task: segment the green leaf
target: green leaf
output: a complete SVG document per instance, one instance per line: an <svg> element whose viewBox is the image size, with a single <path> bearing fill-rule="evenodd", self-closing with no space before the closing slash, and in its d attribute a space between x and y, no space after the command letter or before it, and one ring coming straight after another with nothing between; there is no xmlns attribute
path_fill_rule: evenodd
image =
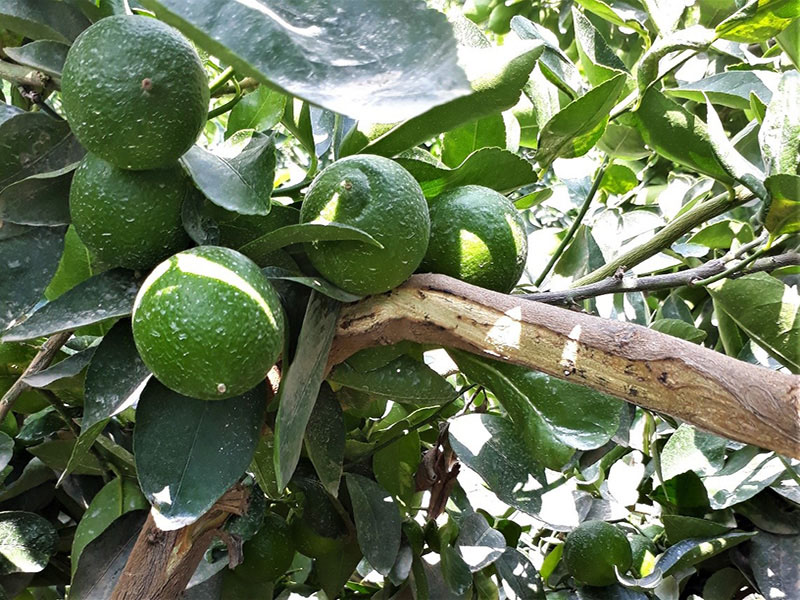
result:
<svg viewBox="0 0 800 600"><path fill-rule="evenodd" d="M40 308L25 321L7 331L2 337L2 341L20 341L33 339L59 332L73 330L83 326L101 322L111 318L126 316L130 315L140 282L130 270L114 269L92 277Z"/></svg>
<svg viewBox="0 0 800 600"><path fill-rule="evenodd" d="M226 138L237 131L245 129L252 129L262 132L272 129L279 123L283 115L287 100L285 95L266 85L260 85L252 92L244 96L234 107L229 114L226 132Z"/></svg>
<svg viewBox="0 0 800 600"><path fill-rule="evenodd" d="M775 37L778 44L789 58L796 69L800 69L800 19L796 19L779 34Z"/></svg>
<svg viewBox="0 0 800 600"><path fill-rule="evenodd" d="M769 104L773 94L771 90L777 87L779 78L777 74L767 71L751 70L749 71L728 71L720 73L695 81L685 82L678 87L664 90L667 95L697 102L704 102L704 94L712 103L743 110L751 107L750 98L751 94L755 94L762 102Z"/></svg>
<svg viewBox="0 0 800 600"><path fill-rule="evenodd" d="M342 590L345 585L350 579L362 558L362 552L358 544L353 541L344 545L343 549L339 552L328 553L314 560L314 571L321 587L327 598L335 598ZM311 591L308 598L319 597L315 592ZM304 597L293 592L293 595L299 596L298 600Z"/></svg>
<svg viewBox="0 0 800 600"><path fill-rule="evenodd" d="M79 559L85 547L110 526L117 518L130 511L149 509L149 505L134 481L119 478L109 482L95 495L75 530L71 550L71 572L73 577L77 569Z"/></svg>
<svg viewBox="0 0 800 600"><path fill-rule="evenodd" d="M55 171L35 174L9 185L0 191L0 220L23 225L46 226L66 225L70 223L69 202L69 193L72 176L76 163Z"/></svg>
<svg viewBox="0 0 800 600"><path fill-rule="evenodd" d="M796 71L787 71L782 76L776 92L769 103L764 119L759 132L759 141L766 170L769 175L782 174L795 174L800 158L800 113L797 109L797 99L800 95L800 74Z"/></svg>
<svg viewBox="0 0 800 600"><path fill-rule="evenodd" d="M316 292L311 293L297 344L294 359L284 375L279 392L279 403L275 427L275 467L279 492L283 490L290 479L298 463L303 444L304 434L321 386L330 348L335 332L340 303Z"/></svg>
<svg viewBox="0 0 800 600"><path fill-rule="evenodd" d="M671 435L661 452L661 467L663 479L668 480L687 471L692 471L700 475L712 475L722 468L724 464L727 441L719 436L699 430L692 426L684 423Z"/></svg>
<svg viewBox="0 0 800 600"><path fill-rule="evenodd" d="M633 29L638 33L649 43L649 35L644 25L648 15L643 11L633 6L617 0L576 0L580 5L607 21L619 27L627 27Z"/></svg>
<svg viewBox="0 0 800 600"><path fill-rule="evenodd" d="M575 39L583 70L592 85L596 86L614 77L620 73L627 73L628 71L621 59L614 53L600 33L582 12L573 6L572 13L575 35Z"/></svg>
<svg viewBox="0 0 800 600"><path fill-rule="evenodd" d="M24 314L38 302L57 268L63 247L66 228L62 227L51 228L38 227L34 228L22 228L21 235L4 239L0 238L0 263L3 267L0 271L0 330L5 329L10 323Z"/></svg>
<svg viewBox="0 0 800 600"><path fill-rule="evenodd" d="M238 480L250 463L257 444L265 410L266 388L263 383L242 395L222 401L204 401L182 396L166 388L155 379L151 379L142 393L137 407L134 443L137 473L143 493L153 506L156 523L161 530L174 530L194 522L207 511L226 490Z"/></svg>
<svg viewBox="0 0 800 600"><path fill-rule="evenodd" d="M518 101L522 90L542 50L542 44L531 42L520 43L501 47L464 49L465 59L471 92L467 95L433 108L418 116L394 125L361 122L346 135L340 148L340 157L361 152L389 156L393 156L428 140L436 135L477 119L512 108Z"/></svg>
<svg viewBox="0 0 800 600"><path fill-rule="evenodd" d="M665 577L677 571L694 565L731 548L756 536L756 532L734 532L708 538L695 538L684 540L666 550L657 561L655 569L660 569Z"/></svg>
<svg viewBox="0 0 800 600"><path fill-rule="evenodd" d="M449 589L457 598L466 598L466 595L472 585L473 579L470 569L453 547L448 544L442 544L440 554L441 560L440 565L443 578Z"/></svg>
<svg viewBox="0 0 800 600"><path fill-rule="evenodd" d="M651 86L644 94L640 104L634 115L633 121L647 144L660 155L679 164L710 176L726 184L732 184L733 180L716 157L711 144L705 123L678 104L669 99Z"/></svg>
<svg viewBox="0 0 800 600"><path fill-rule="evenodd" d="M75 230L74 226L70 226L67 230L64 242L64 250L56 271L44 292L45 297L51 301L86 280L100 270L86 247L79 238Z"/></svg>
<svg viewBox="0 0 800 600"><path fill-rule="evenodd" d="M779 280L764 273L755 273L736 279L725 279L707 287L717 307L725 311L748 336L755 341L777 360L795 373L800 372L800 301L796 289L785 285Z"/></svg>
<svg viewBox="0 0 800 600"><path fill-rule="evenodd" d="M20 47L4 48L4 53L17 63L30 67L58 80L60 79L63 66L69 46L67 44L56 41L42 40L28 43Z"/></svg>
<svg viewBox="0 0 800 600"><path fill-rule="evenodd" d="M56 479L52 469L48 467L40 460L34 457L25 466L20 476L11 483L4 487L0 491L0 502L17 497L49 480Z"/></svg>
<svg viewBox="0 0 800 600"><path fill-rule="evenodd" d="M791 598L797 592L800 575L797 558L800 554L800 535L782 536L760 531L750 544L750 564L756 581L761 590L769 590L768 594L773 597Z"/></svg>
<svg viewBox="0 0 800 600"><path fill-rule="evenodd" d="M380 122L412 117L470 91L463 71L457 63L456 45L452 30L444 15L412 0L377 4L368 0L359 0L344 4L330 0L275 1L268 4L199 0L188 4L182 0L145 0L142 4L155 11L161 19L183 31L200 46L237 70L317 105L341 114ZM233 23L247 24L247 36L237 27Z"/></svg>
<svg viewBox="0 0 800 600"><path fill-rule="evenodd" d="M397 505L391 495L378 484L370 479L353 473L347 473L345 477L347 488L352 504L359 546L372 567L383 575L388 575L394 563L400 548L401 530L402 523Z"/></svg>
<svg viewBox="0 0 800 600"><path fill-rule="evenodd" d="M663 36L675 30L678 25L685 10L685 5L668 0L643 0L643 4L650 16L650 19L655 26L659 34Z"/></svg>
<svg viewBox="0 0 800 600"><path fill-rule="evenodd" d="M89 22L81 12L66 2L55 0L38 0L34 2L27 0L6 0L0 7L0 14L4 28L21 34L25 37L35 40L50 40L66 43L72 42L82 30L89 26Z"/></svg>
<svg viewBox="0 0 800 600"><path fill-rule="evenodd" d="M650 328L656 331L695 343L699 344L706 338L707 332L697 328L690 324L678 319L657 319L651 323Z"/></svg>
<svg viewBox="0 0 800 600"><path fill-rule="evenodd" d="M627 120L624 115L616 120L619 122L609 122L603 135L596 146L611 157L626 160L638 160L650 156L650 150L646 148L644 140L636 128L625 124L620 124L624 121L631 121L630 116Z"/></svg>
<svg viewBox="0 0 800 600"><path fill-rule="evenodd" d="M440 405L452 398L454 390L448 382L431 368L407 355L402 355L381 368L365 372L358 371L345 362L335 367L329 375L327 380L342 386L348 387L374 395L387 397L397 402L425 406Z"/></svg>
<svg viewBox="0 0 800 600"><path fill-rule="evenodd" d="M338 288L326 280L319 277L301 276L292 271L278 267L265 267L262 271L269 279L290 281L301 284L314 290L335 300L346 303L358 301L361 297L342 290Z"/></svg>
<svg viewBox="0 0 800 600"><path fill-rule="evenodd" d="M721 38L738 42L750 43L765 42L779 33L789 25L793 19L800 17L800 5L794 0L750 0L745 6L716 26L716 34Z"/></svg>
<svg viewBox="0 0 800 600"><path fill-rule="evenodd" d="M276 161L274 142L272 138L253 131L252 136L242 149L243 136L234 136L229 139L225 147L218 148L218 152L226 153L241 149L239 153L231 157L224 154L214 154L198 146L193 146L180 160L198 188L213 203L228 210L246 215L266 215L270 211Z"/></svg>
<svg viewBox="0 0 800 600"><path fill-rule="evenodd" d="M502 533L491 527L482 514L478 513L472 513L461 522L459 533L455 546L456 550L471 572L476 572L494 563L503 553L506 548L506 542Z"/></svg>
<svg viewBox="0 0 800 600"><path fill-rule="evenodd" d="M655 42L640 59L636 75L639 91L643 92L659 78L659 64L661 59L674 52L683 50L702 51L712 44L715 39L714 31L698 25L694 25L688 28L677 31L665 37L659 37Z"/></svg>
<svg viewBox="0 0 800 600"><path fill-rule="evenodd" d="M319 393L305 431L305 444L308 455L322 484L333 497L338 496L339 483L342 473L346 435L344 419L341 406L328 385L324 384L320 388Z"/></svg>
<svg viewBox="0 0 800 600"><path fill-rule="evenodd" d="M732 527L727 526L708 519L703 519L689 516L665 514L662 518L667 539L670 545L676 544L684 540L695 538L704 538L713 537L729 533Z"/></svg>
<svg viewBox="0 0 800 600"><path fill-rule="evenodd" d="M771 199L764 222L766 229L775 236L800 232L800 175L786 174L776 174L768 177L765 183Z"/></svg>
<svg viewBox="0 0 800 600"><path fill-rule="evenodd" d="M13 573L35 573L43 570L56 550L58 535L54 527L49 521L38 515L30 512L16 511L5 511L0 513L0 575L7 575Z"/></svg>
<svg viewBox="0 0 800 600"><path fill-rule="evenodd" d="M375 452L372 463L374 475L379 484L396 497L408 502L416 491L414 477L420 462L421 454L420 438L417 431L410 431L391 444Z"/></svg>
<svg viewBox="0 0 800 600"><path fill-rule="evenodd" d="M557 157L572 158L584 155L592 148L603 135L610 113L623 89L626 81L626 75L621 73L594 88L562 109L545 124L538 137L536 158L540 165L550 165Z"/></svg>
<svg viewBox="0 0 800 600"><path fill-rule="evenodd" d="M690 238L686 243L702 245L712 249L728 249L734 246L734 241L741 245L754 241L754 233L750 224L744 221L728 220L723 220L703 228Z"/></svg>
<svg viewBox="0 0 800 600"><path fill-rule="evenodd" d="M482 148L470 154L457 166L451 169L444 166L417 159L413 156L396 158L397 162L411 173L420 184L426 198L432 198L452 188L467 185L479 185L493 189L501 193L507 193L536 181L536 175L532 166L529 162L512 152L499 148Z"/></svg>
<svg viewBox="0 0 800 600"><path fill-rule="evenodd" d="M517 550L509 547L503 553L494 563L497 574L501 581L507 597L519 600L545 600L544 585L541 577L527 557Z"/></svg>
<svg viewBox="0 0 800 600"><path fill-rule="evenodd" d="M93 346L69 356L63 360L45 369L24 377L23 381L28 385L35 388L44 388L59 380L76 376L88 365L97 349L97 346Z"/></svg>
<svg viewBox="0 0 800 600"><path fill-rule="evenodd" d="M470 122L445 132L442 138L442 162L452 169L462 163L471 154L478 149L493 147L504 149L508 148L506 125L503 114L497 113Z"/></svg>
<svg viewBox="0 0 800 600"><path fill-rule="evenodd" d="M269 498L276 499L280 497L281 493L277 485L274 461L274 435L271 430L267 430L261 435L249 469L253 474L257 483L261 489Z"/></svg>
<svg viewBox="0 0 800 600"><path fill-rule="evenodd" d="M369 234L362 230L346 224L333 222L309 222L284 226L269 232L239 248L239 252L250 258L258 264L262 263L267 256L276 250L292 244L325 241L355 240L383 249L382 245Z"/></svg>
<svg viewBox="0 0 800 600"><path fill-rule="evenodd" d="M541 496L545 482L544 471L528 446L520 438L516 428L511 421L497 415L472 413L459 417L450 422L449 433L450 444L457 456L465 465L479 474L500 500L534 517L538 514L541 508Z"/></svg>
<svg viewBox="0 0 800 600"><path fill-rule="evenodd" d="M0 431L0 473L7 466L13 456L14 444L14 440L9 435L4 432Z"/></svg>
<svg viewBox="0 0 800 600"><path fill-rule="evenodd" d="M623 195L634 189L640 183L634 171L625 165L619 164L612 164L607 167L603 174L600 187L613 194Z"/></svg>
<svg viewBox="0 0 800 600"><path fill-rule="evenodd" d="M70 460L76 441L72 439L55 439L46 441L38 445L27 448L29 452L41 460L49 467L59 472L65 470ZM96 455L86 453L80 456L77 460L73 461L72 472L77 474L99 476L103 474L103 468Z"/></svg>
<svg viewBox="0 0 800 600"><path fill-rule="evenodd" d="M703 478L703 484L707 491L711 506L715 509L724 509L749 499L759 493L773 482L785 472L785 466L774 453L761 451L757 448L748 446L731 454L724 468L713 474Z"/></svg>

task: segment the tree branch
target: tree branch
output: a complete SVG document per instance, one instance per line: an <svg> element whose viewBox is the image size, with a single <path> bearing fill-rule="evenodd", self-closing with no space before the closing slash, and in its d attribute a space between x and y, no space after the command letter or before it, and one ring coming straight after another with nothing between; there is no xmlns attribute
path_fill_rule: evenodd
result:
<svg viewBox="0 0 800 600"><path fill-rule="evenodd" d="M329 369L362 348L408 340L465 350L482 356L514 363L583 385L652 410L672 415L725 437L768 448L791 457L800 458L800 378L747 363L683 340L633 324L605 319L475 287L442 275L416 275L402 286L386 294L370 297L343 308L329 358Z"/></svg>
<svg viewBox="0 0 800 600"><path fill-rule="evenodd" d="M52 81L50 77L36 70L26 66L15 64L0 60L0 79L4 79L39 91L44 90L47 85Z"/></svg>
<svg viewBox="0 0 800 600"><path fill-rule="evenodd" d="M608 294L623 292L650 291L693 285L704 279L723 273L726 268L726 260L717 258L698 267L672 273L644 277L626 276L621 272L601 281L580 287L557 291L526 294L520 296L525 299L549 304L565 304ZM735 277L757 272L774 270L783 267L800 265L800 253L792 251L783 254L756 260L748 269L735 273Z"/></svg>

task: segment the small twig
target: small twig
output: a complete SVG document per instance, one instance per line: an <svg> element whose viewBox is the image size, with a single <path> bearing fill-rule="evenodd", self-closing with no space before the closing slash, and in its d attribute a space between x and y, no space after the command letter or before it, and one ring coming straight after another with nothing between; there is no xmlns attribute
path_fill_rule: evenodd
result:
<svg viewBox="0 0 800 600"><path fill-rule="evenodd" d="M44 73L23 65L19 65L0 60L0 79L4 79L24 86L38 90L44 90L47 85L52 83L51 78Z"/></svg>
<svg viewBox="0 0 800 600"><path fill-rule="evenodd" d="M210 93L212 96L229 80L234 76L234 71L233 67L229 66L223 71L210 83L209 88Z"/></svg>
<svg viewBox="0 0 800 600"><path fill-rule="evenodd" d="M2 423L17 399L24 391L31 387L24 382L25 377L38 372L48 367L59 350L71 336L72 332L68 331L55 334L46 341L39 352L33 359L23 373L6 392L0 400L0 423Z"/></svg>
<svg viewBox="0 0 800 600"><path fill-rule="evenodd" d="M238 82L240 89L244 91L249 91L253 90L259 86L260 82L255 79L247 76ZM227 85L224 85L211 92L211 97L217 97L236 93L236 88L232 83Z"/></svg>
<svg viewBox="0 0 800 600"><path fill-rule="evenodd" d="M700 286L705 286L714 283L719 280L733 276L737 272L742 270L747 266L754 262L757 258L765 253L771 248L771 244L769 243L764 246L755 252L749 257L727 268L720 273L704 279L694 282L695 285ZM782 238L775 241L782 241Z"/></svg>
<svg viewBox="0 0 800 600"><path fill-rule="evenodd" d="M241 89L234 77L233 83L236 88L236 93L232 99L213 109L208 113L207 118L209 120L230 110L241 100L242 96Z"/></svg>
<svg viewBox="0 0 800 600"><path fill-rule="evenodd" d="M540 286L575 235L583 220L598 190L603 177L611 161L607 155L602 164L599 168L596 173L590 189L578 213L566 235L539 276L534 283L535 286Z"/></svg>

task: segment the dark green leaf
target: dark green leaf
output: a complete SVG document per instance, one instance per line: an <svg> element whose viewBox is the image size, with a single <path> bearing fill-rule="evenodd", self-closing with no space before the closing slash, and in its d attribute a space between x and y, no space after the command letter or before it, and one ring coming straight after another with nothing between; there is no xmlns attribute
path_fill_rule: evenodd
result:
<svg viewBox="0 0 800 600"><path fill-rule="evenodd" d="M442 160L449 168L454 168L461 164L470 154L480 149L494 147L502 149L508 149L506 121L503 114L498 113L475 120L445 132L441 139L442 149Z"/></svg>
<svg viewBox="0 0 800 600"><path fill-rule="evenodd" d="M575 35L578 51L583 69L592 86L596 86L621 73L627 73L628 71L624 64L609 46L600 33L582 12L573 6L572 12Z"/></svg>
<svg viewBox="0 0 800 600"><path fill-rule="evenodd" d="M328 598L335 598L350 579L362 558L362 551L354 540L350 543L345 544L341 551L326 554L314 560L314 570L320 586ZM307 596L299 596L312 598L316 595L312 588Z"/></svg>
<svg viewBox="0 0 800 600"><path fill-rule="evenodd" d="M757 532L734 532L708 538L693 538L684 540L672 546L665 551L658 560L655 568L660 569L665 577L681 569L689 567L727 550L732 547L746 541L755 536Z"/></svg>
<svg viewBox="0 0 800 600"><path fill-rule="evenodd" d="M77 474L98 476L103 474L103 468L97 456L92 454L84 454L74 461L70 461L76 441L72 439L55 439L27 448L27 451L37 457L49 467L59 472L65 470L69 462L72 462L71 471Z"/></svg>
<svg viewBox="0 0 800 600"><path fill-rule="evenodd" d="M742 109L750 108L750 95L755 94L763 103L768 104L772 97L771 89L777 85L778 76L770 71L753 70L751 71L729 71L717 74L695 81L686 82L675 88L664 90L671 96L687 99L696 102L704 102L704 93L713 103L733 108Z"/></svg>
<svg viewBox="0 0 800 600"><path fill-rule="evenodd" d="M140 282L130 270L114 269L92 277L45 305L34 313L24 322L8 330L2 338L3 341L22 341L75 329L112 318L130 315Z"/></svg>
<svg viewBox="0 0 800 600"><path fill-rule="evenodd" d="M797 109L797 99L800 95L800 74L796 71L786 71L780 80L777 91L769 103L759 134L759 141L766 170L769 175L782 174L795 174L800 158L800 113Z"/></svg>
<svg viewBox="0 0 800 600"><path fill-rule="evenodd" d="M728 460L724 468L710 476L704 478L703 483L708 493L711 507L715 509L724 509L744 501L754 496L772 483L785 471L785 467L778 457L770 452L763 452L751 445L735 452Z"/></svg>
<svg viewBox="0 0 800 600"><path fill-rule="evenodd" d="M253 474L257 483L263 492L270 498L276 499L280 497L281 493L278 489L275 470L274 451L274 435L271 430L267 430L261 435L249 469Z"/></svg>
<svg viewBox="0 0 800 600"><path fill-rule="evenodd" d="M303 443L304 433L320 389L331 343L335 332L340 303L316 292L312 292L306 311L299 337L294 359L284 375L279 392L279 404L275 427L275 467L279 492L283 490L293 474L299 460Z"/></svg>
<svg viewBox="0 0 800 600"><path fill-rule="evenodd" d="M151 379L142 393L137 407L134 443L137 473L142 490L153 507L157 525L164 530L172 530L192 523L206 512L226 490L238 480L250 463L257 445L266 402L266 385L261 384L242 395L222 401L205 401L184 397L166 388L155 379Z"/></svg>
<svg viewBox="0 0 800 600"><path fill-rule="evenodd" d="M279 123L283 115L287 99L285 95L266 85L260 85L252 92L248 94L234 106L229 115L226 132L226 138L237 131L245 129L254 129L261 132L269 130Z"/></svg>
<svg viewBox="0 0 800 600"><path fill-rule="evenodd" d="M681 424L675 432L671 435L661 452L661 468L664 481L687 471L692 471L702 476L715 474L724 464L727 442L724 438L705 432L687 424Z"/></svg>
<svg viewBox="0 0 800 600"><path fill-rule="evenodd" d="M765 184L770 194L771 199L764 223L767 230L775 236L800 232L800 176L791 174L776 174L770 176L765 180Z"/></svg>
<svg viewBox="0 0 800 600"><path fill-rule="evenodd" d="M527 445L520 440L518 433L512 422L499 416L490 414L467 414L452 421L449 428L449 437L451 445L457 456L465 465L479 474L495 494L504 502L535 517L541 509L541 496L545 482L544 471Z"/></svg>
<svg viewBox="0 0 800 600"><path fill-rule="evenodd" d="M410 0L379 4L366 0L343 4L329 0L278 1L268 4L197 0L190 5L182 0L144 0L143 5L155 10L160 18L182 30L199 45L239 71L282 89L293 95L338 113L380 122L409 118L466 93L470 90L463 72L457 63L456 45L451 28L444 15ZM231 23L247 23L247 36L238 28Z"/></svg>
<svg viewBox="0 0 800 600"><path fill-rule="evenodd" d="M441 560L440 565L441 569L441 573L449 589L457 596L464 598L469 590L473 580L472 574L469 567L454 548L448 544L443 544L440 552Z"/></svg>
<svg viewBox="0 0 800 600"><path fill-rule="evenodd" d="M97 346L91 346L85 350L78 352L51 366L43 370L25 377L24 380L26 384L32 387L40 388L48 386L54 382L62 379L76 376L88 365L97 349Z"/></svg>
<svg viewBox="0 0 800 600"><path fill-rule="evenodd" d="M19 511L0 512L0 574L5 575L12 573L35 573L43 570L56 550L58 535L52 524L42 517L34 513Z"/></svg>
<svg viewBox="0 0 800 600"><path fill-rule="evenodd" d="M378 484L370 479L349 472L345 477L347 488L352 504L359 546L372 567L381 574L386 575L390 572L399 551L402 523L397 505L391 495Z"/></svg>
<svg viewBox="0 0 800 600"><path fill-rule="evenodd" d="M68 3L56 0L38 0L34 2L27 0L6 0L0 7L0 14L4 28L21 34L25 37L35 40L50 40L66 43L72 42L82 30L89 26L88 20L75 8Z"/></svg>
<svg viewBox="0 0 800 600"><path fill-rule="evenodd" d="M56 271L63 247L66 228L62 227L52 228L37 228L23 229L22 235L0 240L0 308L0 330L6 328L11 322L20 317L36 304L40 299L51 278Z"/></svg>
<svg viewBox="0 0 800 600"><path fill-rule="evenodd" d="M23 46L14 48L4 48L4 52L17 63L28 66L56 79L60 79L61 73L69 46L67 44L56 41L41 40L28 43Z"/></svg>
<svg viewBox="0 0 800 600"><path fill-rule="evenodd" d="M603 135L598 142L598 148L612 157L624 160L637 160L651 155L645 146L645 142L636 128L620 123L624 120L624 116L618 119L619 123L611 122L609 122Z"/></svg>
<svg viewBox="0 0 800 600"><path fill-rule="evenodd" d="M346 430L341 406L328 385L324 383L320 388L319 394L307 424L305 434L305 442L308 455L322 484L333 497L338 496L339 482L341 477L344 454Z"/></svg>
<svg viewBox="0 0 800 600"><path fill-rule="evenodd" d="M756 273L736 279L726 279L709 286L708 289L715 301L715 305L725 311L747 335L755 341L777 360L796 373L800 372L800 297L788 286L779 280L764 273Z"/></svg>
<svg viewBox="0 0 800 600"><path fill-rule="evenodd" d="M506 542L502 533L491 527L481 513L472 513L460 523L460 529L455 548L460 556L468 566L471 572L479 571L493 563L502 555L506 547Z"/></svg>
<svg viewBox="0 0 800 600"><path fill-rule="evenodd" d="M699 344L706 338L707 333L682 320L676 319L657 319L650 324L650 328L656 331L695 343Z"/></svg>
<svg viewBox="0 0 800 600"><path fill-rule="evenodd" d="M669 515L665 514L662 518L667 539L671 546L685 540L693 538L703 538L714 537L728 533L733 527L726 526L711 520L681 515Z"/></svg>
<svg viewBox="0 0 800 600"><path fill-rule="evenodd" d="M800 535L781 536L763 532L759 533L750 543L750 564L760 589L775 598L791 598L796 595L800 584L800 563L797 559L800 554Z"/></svg>
<svg viewBox="0 0 800 600"><path fill-rule="evenodd" d="M246 215L267 215L270 210L276 160L274 142L272 138L253 131L251 139L247 140L241 134L230 138L226 147L218 149L219 154L214 154L198 146L193 146L181 159L182 164L202 193L213 203L228 210ZM241 148L239 153L231 157L224 154ZM239 148L245 141L247 146Z"/></svg>
<svg viewBox="0 0 800 600"><path fill-rule="evenodd" d="M0 431L0 473L7 466L13 456L14 444L14 440L9 435L4 432Z"/></svg>
<svg viewBox="0 0 800 600"><path fill-rule="evenodd" d="M313 277L298 275L293 271L277 267L266 267L262 270L269 279L275 279L295 282L308 287L314 290L333 299L346 303L354 302L362 298L338 288L326 280L319 277Z"/></svg>
<svg viewBox="0 0 800 600"><path fill-rule="evenodd" d="M73 164L57 171L36 174L11 184L0 191L0 220L23 225L46 226L66 225L70 223L69 202L69 191L73 172L77 164Z"/></svg>
<svg viewBox="0 0 800 600"><path fill-rule="evenodd" d="M545 600L544 587L541 577L531 562L521 553L513 548L506 548L502 555L495 561L494 566L501 581L507 597L512 600Z"/></svg>
<svg viewBox="0 0 800 600"><path fill-rule="evenodd" d="M536 175L530 163L512 152L499 148L483 148L467 156L461 164L451 169L442 165L434 164L412 157L395 159L398 163L409 171L420 184L426 198L432 198L452 188L467 185L479 185L496 190L501 193L506 193L536 181Z"/></svg>
<svg viewBox="0 0 800 600"><path fill-rule="evenodd" d="M25 467L21 475L10 484L4 487L0 491L0 502L16 497L30 490L35 488L41 484L55 478L53 471L40 460L34 457Z"/></svg>
<svg viewBox="0 0 800 600"><path fill-rule="evenodd" d="M603 135L611 110L615 105L626 83L626 75L621 73L591 90L565 107L549 120L540 132L538 138L536 158L540 165L548 165L558 157L571 158L581 156L590 150Z"/></svg>
<svg viewBox="0 0 800 600"><path fill-rule="evenodd" d="M45 297L51 301L101 270L98 266L86 247L79 238L74 227L70 226L67 230L64 242L64 250L56 271L44 292Z"/></svg>
<svg viewBox="0 0 800 600"><path fill-rule="evenodd" d="M388 397L397 402L419 405L439 405L452 398L454 390L448 382L431 368L407 355L402 355L383 367L366 372L357 371L345 362L335 367L328 377L331 382L375 395Z"/></svg>
<svg viewBox="0 0 800 600"><path fill-rule="evenodd" d="M420 437L416 431L410 431L391 444L375 452L372 463L373 467L373 472L378 483L395 496L403 500L409 500L416 491L414 477L420 462L421 454Z"/></svg>
<svg viewBox="0 0 800 600"><path fill-rule="evenodd" d="M716 27L716 33L721 38L734 41L747 43L764 42L778 34L790 24L792 20L800 17L800 5L794 0L751 0Z"/></svg>

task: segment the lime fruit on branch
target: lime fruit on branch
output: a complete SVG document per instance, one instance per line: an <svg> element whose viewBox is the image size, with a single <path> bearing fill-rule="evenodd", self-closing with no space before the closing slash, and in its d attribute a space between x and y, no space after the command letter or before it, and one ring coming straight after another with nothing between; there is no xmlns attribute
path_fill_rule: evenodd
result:
<svg viewBox="0 0 800 600"><path fill-rule="evenodd" d="M408 171L390 159L371 155L355 155L337 161L322 171L309 188L301 209L301 222L339 223L363 230L380 243L382 248L360 241L330 241L307 244L307 255L313 266L327 279L342 289L353 294L364 295L383 293L403 283L417 268L425 253L429 238L430 223L427 204L420 186Z"/></svg>
<svg viewBox="0 0 800 600"><path fill-rule="evenodd" d="M74 175L70 190L70 213L73 224L80 239L88 249L107 265L138 269L149 269L165 258L191 245L182 224L181 211L182 203L192 188L191 183L177 163L169 168L147 171L128 171L115 167L92 153L87 153Z"/></svg>
<svg viewBox="0 0 800 600"><path fill-rule="evenodd" d="M62 101L65 114L72 130L84 147L120 168L140 170L164 167L173 163L192 146L206 121L209 98L208 81L200 58L190 43L175 29L155 19L143 16L117 15L101 19L78 36L67 55L62 74Z"/></svg>
<svg viewBox="0 0 800 600"><path fill-rule="evenodd" d="M527 253L527 236L524 223L514 205L506 198L494 190L476 185L468 185L445 192L431 201L431 238L426 255L419 270L445 274L474 285L505 293L509 292L517 284L524 269Z"/></svg>
<svg viewBox="0 0 800 600"><path fill-rule="evenodd" d="M607 586L616 582L615 566L622 574L630 568L632 561L631 547L624 533L616 527L604 521L594 520L584 522L569 534L564 545L563 558L567 570L577 581L592 586Z"/></svg>
<svg viewBox="0 0 800 600"><path fill-rule="evenodd" d="M278 294L255 263L232 249L213 246L202 246L176 254L157 266L144 282L135 300L133 311L133 333L136 346L145 364L164 385L183 395L206 400L224 399L244 393L262 381L282 350L284 331L284 318Z"/></svg>

